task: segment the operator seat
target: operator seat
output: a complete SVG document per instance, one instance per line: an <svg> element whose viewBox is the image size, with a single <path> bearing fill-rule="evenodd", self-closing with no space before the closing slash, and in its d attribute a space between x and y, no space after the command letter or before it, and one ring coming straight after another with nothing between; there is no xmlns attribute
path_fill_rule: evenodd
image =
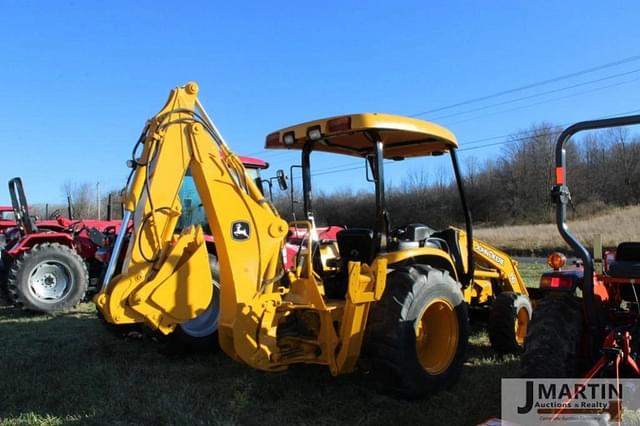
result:
<svg viewBox="0 0 640 426"><path fill-rule="evenodd" d="M444 241L448 247L448 251L453 260L457 276L462 278L465 274L459 242L459 234L458 230L452 228L448 228L431 234L431 238L440 239Z"/></svg>
<svg viewBox="0 0 640 426"><path fill-rule="evenodd" d="M618 245L614 259L610 264L607 272L609 276L617 278L636 278L640 277L640 242L623 242ZM629 301L637 301L637 298L640 293L640 284L633 284L633 289L630 285L624 284L620 286L620 292L622 299Z"/></svg>
<svg viewBox="0 0 640 426"><path fill-rule="evenodd" d="M374 233L372 230L363 228L355 228L339 231L336 235L340 257L343 262L356 261L370 264L374 257Z"/></svg>
<svg viewBox="0 0 640 426"><path fill-rule="evenodd" d="M399 251L422 247L439 247L439 245L433 243L428 240L435 231L428 226L421 223L413 223L399 227L395 231L396 238L390 244L391 251Z"/></svg>
<svg viewBox="0 0 640 426"><path fill-rule="evenodd" d="M636 277L640 277L640 242L623 242L618 245L616 252L614 261L610 264L608 272L610 276L617 277L628 277L632 278Z"/></svg>

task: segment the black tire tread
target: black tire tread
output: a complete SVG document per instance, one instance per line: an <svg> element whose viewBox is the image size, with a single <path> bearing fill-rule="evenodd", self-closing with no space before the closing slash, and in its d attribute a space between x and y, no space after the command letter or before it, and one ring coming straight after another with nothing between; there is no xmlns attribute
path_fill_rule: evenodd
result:
<svg viewBox="0 0 640 426"><path fill-rule="evenodd" d="M547 296L539 301L533 313L525 343L525 349L521 359L522 377L536 378L549 377L579 377L582 367L578 352L583 328L583 317L582 304L579 299L573 296Z"/></svg>
<svg viewBox="0 0 640 426"><path fill-rule="evenodd" d="M469 334L467 308L463 300L459 285L445 272L426 265L399 267L388 275L386 289L381 300L371 308L365 333L364 353L372 362L373 369L385 391L390 392L409 399L420 398L452 384L457 378L462 368ZM459 346L454 360L447 371L437 376L429 376L420 366L416 353L414 324L421 306L415 306L415 302L422 303L426 293L437 286L449 288L458 299L454 303L462 326L459 332Z"/></svg>
<svg viewBox="0 0 640 426"><path fill-rule="evenodd" d="M41 312L46 313L53 313L66 310L72 308L84 299L88 287L89 279L89 274L85 262L76 251L69 247L58 243L44 243L36 245L29 250L22 253L12 262L8 273L6 286L9 300L16 307L24 310ZM80 292L76 294L76 297L70 297L66 298L61 301L51 305L50 309L45 310L33 304L26 295L20 281L20 274L26 262L31 259L46 255L48 251L66 255L73 262L78 262L81 267L83 278L80 282L74 282L74 285L80 286Z"/></svg>
<svg viewBox="0 0 640 426"><path fill-rule="evenodd" d="M514 325L516 318L517 310L522 306L527 308L531 319L532 309L531 303L525 295L519 294L510 291L506 291L498 294L492 305L489 317L488 328L488 333L492 348L497 352L503 354L517 354L523 351L524 347L518 344L516 340Z"/></svg>

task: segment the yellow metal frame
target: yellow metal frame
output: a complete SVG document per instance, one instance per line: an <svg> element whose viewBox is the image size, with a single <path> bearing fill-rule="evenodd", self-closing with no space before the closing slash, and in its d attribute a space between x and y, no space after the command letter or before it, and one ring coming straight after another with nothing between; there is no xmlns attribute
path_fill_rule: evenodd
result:
<svg viewBox="0 0 640 426"><path fill-rule="evenodd" d="M384 152L385 158L399 158L423 156L438 153L442 153L458 146L455 136L447 129L434 123L423 120L408 117L378 113L365 113L333 117L308 122L285 128L272 133L267 137L265 148L270 149L302 149L311 130L316 130L320 132L322 142L314 145L314 151L318 151L363 157L371 154L373 150L369 132L375 132L384 145ZM294 141L289 144L285 143L285 135L293 135ZM332 123L343 123L339 130L333 130Z"/></svg>
<svg viewBox="0 0 640 426"><path fill-rule="evenodd" d="M326 300L320 271L313 271L311 238L307 239L306 256L299 268L285 272L282 263L282 252L289 227L265 198L247 173L241 161L228 147L198 102L198 87L194 82L173 90L162 110L148 121L140 143L142 150L126 198L125 208L134 214L134 225L121 273L112 278L93 300L107 321L114 324L144 323L164 333L170 333L176 325L194 318L208 307L212 297L211 274L201 226L189 227L176 237L173 233L182 209L178 193L185 175L190 170L216 243L221 285L220 298L219 340L221 348L231 357L263 370L281 370L290 364L302 362L328 365L332 375L352 371L359 356L370 306L382 297L386 283L387 265L414 259L436 259L455 275L456 271L451 258L445 251L429 247L379 255L371 263L349 262L347 266L347 292L344 300ZM319 127L324 143L315 144L333 152L367 155L366 150L359 145L369 132L376 131L389 156L425 155L457 147L455 139L448 130L422 120L379 114L349 115L349 130L330 132L330 120L311 122ZM504 267L494 271L479 271L475 282L484 294L485 284L503 276L515 286L521 278L505 254ZM298 145L309 128L307 124L277 132L277 140L288 131L293 131ZM503 256L499 252L479 242L480 252ZM304 333L283 333L291 324L304 328ZM313 230L311 222L299 222L295 225ZM461 232L460 244L464 246L467 237ZM496 261L495 256L487 255L488 262Z"/></svg>
<svg viewBox="0 0 640 426"><path fill-rule="evenodd" d="M176 238L173 233L181 210L178 192L186 172L190 169L216 242L221 281L219 335L220 347L230 356L259 369L278 370L297 362L327 364L333 375L351 371L358 359L370 305L382 297L386 281L387 259L379 257L370 265L353 262L348 263L348 291L344 301L328 301L324 299L322 281L313 271L311 258L307 256L305 267L295 271L283 271L281 255L288 227L246 174L242 162L230 151L197 102L198 87L194 82L172 91L164 108L148 121L141 144L143 148L126 199L126 209L134 213L134 227L121 275L117 275L93 299L107 322L118 324L143 322L164 333L169 333L180 323L195 317L209 305L212 295L211 279L206 248L200 226L189 228ZM302 336L277 336L277 330L293 317L307 323L311 334ZM305 222L296 225L310 228L312 224ZM311 253L310 238L306 252Z"/></svg>

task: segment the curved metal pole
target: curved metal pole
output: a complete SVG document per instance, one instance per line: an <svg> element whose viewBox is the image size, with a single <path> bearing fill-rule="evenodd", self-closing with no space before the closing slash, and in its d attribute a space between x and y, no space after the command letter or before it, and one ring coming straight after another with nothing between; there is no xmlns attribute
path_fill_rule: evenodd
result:
<svg viewBox="0 0 640 426"><path fill-rule="evenodd" d="M585 314L587 323L593 332L598 332L593 329L595 304L593 288L594 284L593 280L594 266L593 258L587 249L570 231L566 222L566 205L570 202L571 197L567 182L566 157L565 145L574 134L583 131L640 124L640 115L627 116L579 122L565 129L557 139L555 151L555 183L551 191L551 197L556 206L556 217L557 227L562 237L571 247L583 262L584 279L583 286L583 298L585 306ZM592 342L591 348L597 342ZM590 333L592 337L595 333Z"/></svg>
<svg viewBox="0 0 640 426"><path fill-rule="evenodd" d="M291 213L293 221L296 221L295 209L295 205L296 203L294 199L294 179L293 170L294 168L298 168L302 169L302 165L291 165L290 168L289 172L290 190L290 201Z"/></svg>
<svg viewBox="0 0 640 426"><path fill-rule="evenodd" d="M450 154L459 194L460 199L465 218L465 228L467 235L467 262L468 266L466 275L462 278L463 282L462 283L464 287L467 287L471 282L473 278L475 268L475 264L473 256L473 230L471 214L467 204L462 177L460 172L456 149L451 149Z"/></svg>
<svg viewBox="0 0 640 426"><path fill-rule="evenodd" d="M387 243L389 239L389 223L385 197L384 164L384 145L379 135L376 132L374 135L375 151L374 163L375 171L374 179L376 191L376 217L375 240L375 253L383 253L387 252Z"/></svg>
<svg viewBox="0 0 640 426"><path fill-rule="evenodd" d="M9 180L8 186L13 209L16 221L23 229L26 234L32 234L38 232L38 228L30 214L26 197L22 181L19 176Z"/></svg>

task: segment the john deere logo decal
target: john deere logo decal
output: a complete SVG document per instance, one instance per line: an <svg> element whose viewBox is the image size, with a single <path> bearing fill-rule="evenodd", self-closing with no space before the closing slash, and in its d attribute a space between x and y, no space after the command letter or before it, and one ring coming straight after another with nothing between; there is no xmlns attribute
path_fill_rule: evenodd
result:
<svg viewBox="0 0 640 426"><path fill-rule="evenodd" d="M250 238L250 227L248 222L242 221L237 221L232 224L232 235L233 239L238 240L246 240Z"/></svg>

